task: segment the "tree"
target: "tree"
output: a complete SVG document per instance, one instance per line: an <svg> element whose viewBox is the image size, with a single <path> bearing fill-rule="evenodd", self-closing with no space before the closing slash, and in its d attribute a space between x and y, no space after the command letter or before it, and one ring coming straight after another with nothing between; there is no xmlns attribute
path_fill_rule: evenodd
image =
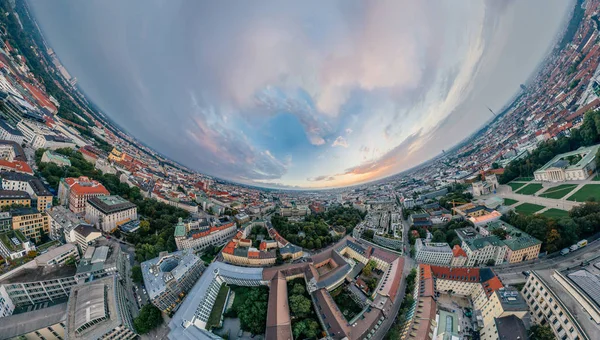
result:
<svg viewBox="0 0 600 340"><path fill-rule="evenodd" d="M529 329L530 335L530 339L533 340L555 340L556 338L551 328L547 325L541 326L543 325L534 325Z"/></svg>
<svg viewBox="0 0 600 340"><path fill-rule="evenodd" d="M499 169L499 167L500 167L498 163L494 162L493 164L492 162L492 169Z"/></svg>
<svg viewBox="0 0 600 340"><path fill-rule="evenodd" d="M290 292L291 295L303 295L306 291L305 287L301 284L296 282Z"/></svg>
<svg viewBox="0 0 600 340"><path fill-rule="evenodd" d="M486 266L490 267L488 266L494 266L495 264L495 260L493 259L489 259L488 261L487 259Z"/></svg>
<svg viewBox="0 0 600 340"><path fill-rule="evenodd" d="M376 265L375 261L371 260L369 260L369 261L365 267L363 268L362 273L363 274L366 276L371 276L373 268L374 270L376 266Z"/></svg>
<svg viewBox="0 0 600 340"><path fill-rule="evenodd" d="M289 304L290 310L295 316L299 317L303 317L307 315L311 312L312 308L311 301L303 295L293 295L289 297Z"/></svg>
<svg viewBox="0 0 600 340"><path fill-rule="evenodd" d="M240 320L241 325L243 329L251 332L254 334L260 334L264 333L265 329L267 310L268 290L264 287L253 287L246 296L246 298L242 305L237 309L237 315Z"/></svg>
<svg viewBox="0 0 600 340"><path fill-rule="evenodd" d="M446 242L446 234L441 230L436 230L433 235L432 242Z"/></svg>
<svg viewBox="0 0 600 340"><path fill-rule="evenodd" d="M141 309L138 317L134 319L134 326L136 330L139 334L146 334L151 330L161 325L163 321L161 312L158 308L151 304L145 304Z"/></svg>
<svg viewBox="0 0 600 340"><path fill-rule="evenodd" d="M65 259L65 265L68 266L75 266L77 261L76 260L75 256L71 255L66 261Z"/></svg>
<svg viewBox="0 0 600 340"><path fill-rule="evenodd" d="M132 281L136 283L142 283L143 281L143 276L141 268L142 267L138 265L134 265L136 266L133 266L131 272L132 270L131 277Z"/></svg>
<svg viewBox="0 0 600 340"><path fill-rule="evenodd" d="M496 236L502 240L506 239L506 237L508 234L509 233L505 230L501 228L497 228L492 231L492 234Z"/></svg>
<svg viewBox="0 0 600 340"><path fill-rule="evenodd" d="M362 235L362 238L372 241L373 240L374 232L373 230L369 229L368 229L364 231Z"/></svg>

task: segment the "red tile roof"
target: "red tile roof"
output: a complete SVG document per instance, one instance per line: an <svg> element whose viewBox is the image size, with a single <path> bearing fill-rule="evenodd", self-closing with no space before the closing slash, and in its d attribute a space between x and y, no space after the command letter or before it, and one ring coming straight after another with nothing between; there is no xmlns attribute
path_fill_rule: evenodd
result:
<svg viewBox="0 0 600 340"><path fill-rule="evenodd" d="M12 161L12 162L5 160L0 159L0 168L3 168L7 170L12 171L33 175L34 173L30 166L25 162L23 161Z"/></svg>
<svg viewBox="0 0 600 340"><path fill-rule="evenodd" d="M456 257L467 257L467 255L465 251L459 246L461 245L455 245L453 248L453 256Z"/></svg>

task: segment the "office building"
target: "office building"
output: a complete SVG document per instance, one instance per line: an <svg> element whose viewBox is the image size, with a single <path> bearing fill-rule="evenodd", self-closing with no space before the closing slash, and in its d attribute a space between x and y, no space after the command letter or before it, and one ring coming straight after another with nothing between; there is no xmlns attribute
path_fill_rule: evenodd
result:
<svg viewBox="0 0 600 340"><path fill-rule="evenodd" d="M475 229L471 227L466 228L457 229L456 234L462 242L461 247L467 255L467 260L465 265L469 267L474 267L484 265L491 263L495 265L502 264L505 258L507 248L503 241L496 236L491 234L487 236L483 236L477 233Z"/></svg>
<svg viewBox="0 0 600 340"><path fill-rule="evenodd" d="M75 242L79 247L81 254L86 254L87 248L91 245L98 239L102 236L101 232L92 226L86 224L82 224L72 229L70 234L71 242Z"/></svg>
<svg viewBox="0 0 600 340"><path fill-rule="evenodd" d="M593 174L596 168L596 154L600 146L600 144L588 147L582 147L577 150L557 155L543 166L534 172L534 177L536 181L559 182L578 180L585 180Z"/></svg>
<svg viewBox="0 0 600 340"><path fill-rule="evenodd" d="M26 191L4 190L0 190L0 208L7 207L15 206L26 207L31 207L31 199L29 195Z"/></svg>
<svg viewBox="0 0 600 340"><path fill-rule="evenodd" d="M74 340L79 339L133 339L137 337L133 324L134 314L132 310L132 304L123 286L116 276L111 276L73 287L70 292L67 309L67 332L66 339Z"/></svg>
<svg viewBox="0 0 600 340"><path fill-rule="evenodd" d="M50 249L44 253L36 257L35 261L38 266L45 266L64 265L67 261L72 260L79 261L79 254L76 245L69 243Z"/></svg>
<svg viewBox="0 0 600 340"><path fill-rule="evenodd" d="M59 240L63 239L67 242L72 243L76 243L75 238L71 235L74 228L81 224L85 224L85 221L78 215L77 215L63 206L56 206L47 212L50 220L50 230L51 228L50 236L52 239Z"/></svg>
<svg viewBox="0 0 600 340"><path fill-rule="evenodd" d="M53 196L39 179L30 175L14 172L8 172L4 171L0 173L0 177L2 177L2 187L4 190L23 191L27 192L32 200L32 206L36 207L40 212L44 212L52 207L52 202Z"/></svg>
<svg viewBox="0 0 600 340"><path fill-rule="evenodd" d="M180 218L175 228L174 236L176 245L178 250L189 249L196 251L200 251L210 245L223 245L231 238L236 235L237 229L236 223L223 217L214 223L206 219L185 223Z"/></svg>
<svg viewBox="0 0 600 340"><path fill-rule="evenodd" d="M73 213L84 213L87 200L93 197L111 195L102 184L95 180L92 180L84 176L76 178L62 178L59 184L58 197L61 205L68 207Z"/></svg>
<svg viewBox="0 0 600 340"><path fill-rule="evenodd" d="M110 233L117 229L121 225L133 220L137 220L137 206L129 201L124 199L119 196L114 195L112 196L98 196L88 199L85 210L85 217L87 221L104 232Z"/></svg>
<svg viewBox="0 0 600 340"><path fill-rule="evenodd" d="M0 335L3 339L36 340L61 340L65 339L65 335L67 314L67 302L65 302L45 307L41 307L9 316L0 320Z"/></svg>
<svg viewBox="0 0 600 340"><path fill-rule="evenodd" d="M415 260L420 263L423 263L439 265L449 265L452 260L453 254L452 250L447 243L441 243L425 242L421 239L417 239L415 243Z"/></svg>
<svg viewBox="0 0 600 340"><path fill-rule="evenodd" d="M542 242L521 230L503 221L496 221L486 224L488 225L480 229L480 233L483 235L494 232L494 230L501 229L507 235L501 240L506 246L506 251L505 260L509 263L516 263L536 259L538 258Z"/></svg>
<svg viewBox="0 0 600 340"><path fill-rule="evenodd" d="M1 119L0 120L0 139L9 141L13 141L19 144L20 145L24 143L24 135L17 128L12 126L5 121L7 120Z"/></svg>
<svg viewBox="0 0 600 340"><path fill-rule="evenodd" d="M26 256L28 252L37 250L36 249L35 245L18 230L12 230L0 233L0 255L5 258L14 259L20 258Z"/></svg>
<svg viewBox="0 0 600 340"><path fill-rule="evenodd" d="M163 312L168 313L176 309L186 295L192 288L204 270L203 262L189 249L168 254L166 252L159 254L159 257L141 263L141 267L144 280L144 284L151 302Z"/></svg>
<svg viewBox="0 0 600 340"><path fill-rule="evenodd" d="M462 216L466 219L473 223L476 227L487 224L491 222L499 220L502 215L501 213L484 205L480 205L472 203L468 203L463 205L452 208L456 213Z"/></svg>
<svg viewBox="0 0 600 340"><path fill-rule="evenodd" d="M34 208L19 208L11 211L12 217L12 229L21 231L26 238L33 239L38 243L41 239L42 233L50 234L50 224L48 214L41 212Z"/></svg>

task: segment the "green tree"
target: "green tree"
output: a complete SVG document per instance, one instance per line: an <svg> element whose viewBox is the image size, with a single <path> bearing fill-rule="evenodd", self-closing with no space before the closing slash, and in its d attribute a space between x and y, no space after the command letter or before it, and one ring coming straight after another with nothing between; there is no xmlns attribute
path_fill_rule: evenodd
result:
<svg viewBox="0 0 600 340"><path fill-rule="evenodd" d="M307 298L302 295L293 295L289 297L289 302L290 310L295 316L300 317L304 317L310 313L312 309L311 301Z"/></svg>
<svg viewBox="0 0 600 340"><path fill-rule="evenodd" d="M290 295L303 295L306 291L305 287L301 284L296 282L290 292Z"/></svg>
<svg viewBox="0 0 600 340"><path fill-rule="evenodd" d="M151 330L161 325L163 321L162 317L161 312L158 308L151 304L145 304L141 309L138 317L134 319L134 326L136 330L139 334L146 334Z"/></svg>
<svg viewBox="0 0 600 340"><path fill-rule="evenodd" d="M75 266L77 262L76 257L72 255L66 260L65 261L65 265L68 266Z"/></svg>
<svg viewBox="0 0 600 340"><path fill-rule="evenodd" d="M374 232L373 230L369 229L368 229L364 231L362 235L362 238L372 241L373 240Z"/></svg>
<svg viewBox="0 0 600 340"><path fill-rule="evenodd" d="M143 281L143 276L141 268L141 266L137 265L136 265L132 267L131 272L131 278L133 282L138 283L142 283Z"/></svg>
<svg viewBox="0 0 600 340"><path fill-rule="evenodd" d="M487 259L486 266L491 267L489 266L494 266L495 264L495 260L493 259L489 259L488 261Z"/></svg>
<svg viewBox="0 0 600 340"><path fill-rule="evenodd" d="M530 328L529 333L529 335L531 340L555 340L556 338L551 328L547 325L541 326L543 325L534 325Z"/></svg>
<svg viewBox="0 0 600 340"><path fill-rule="evenodd" d="M251 332L254 334L264 334L265 329L267 310L268 290L264 287L255 287L246 295L246 299L237 311L237 315L240 320L241 325L243 329Z"/></svg>

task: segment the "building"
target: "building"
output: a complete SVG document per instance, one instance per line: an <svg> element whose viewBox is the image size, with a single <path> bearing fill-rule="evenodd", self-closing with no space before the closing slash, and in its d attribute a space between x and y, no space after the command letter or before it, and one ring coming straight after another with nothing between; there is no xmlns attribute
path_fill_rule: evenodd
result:
<svg viewBox="0 0 600 340"><path fill-rule="evenodd" d="M476 226L484 225L494 221L499 220L502 215L501 213L493 209L489 208L485 206L472 203L468 203L463 205L452 208L456 213L462 216L468 220Z"/></svg>
<svg viewBox="0 0 600 340"><path fill-rule="evenodd" d="M33 239L38 243L41 239L42 233L50 234L50 224L48 214L41 212L34 208L19 208L11 211L12 217L12 229L21 231L26 238Z"/></svg>
<svg viewBox="0 0 600 340"><path fill-rule="evenodd" d="M43 153L41 161L44 162L49 163L53 163L59 166L71 166L71 163L68 157L62 155L48 150Z"/></svg>
<svg viewBox="0 0 600 340"><path fill-rule="evenodd" d="M439 265L450 265L452 260L453 254L452 250L447 243L422 242L424 241L420 238L415 241L415 260L420 263L423 263Z"/></svg>
<svg viewBox="0 0 600 340"><path fill-rule="evenodd" d="M81 224L85 224L85 222L82 218L66 208L62 206L55 206L49 211L47 211L50 221L50 238L57 240L61 240L63 239L67 242L72 243L76 243L75 237L72 237L72 232L74 228Z"/></svg>
<svg viewBox="0 0 600 340"><path fill-rule="evenodd" d="M487 195L491 194L495 192L499 184L496 175L492 174L486 176L484 181L473 182L472 186L473 196L478 197L478 196Z"/></svg>
<svg viewBox="0 0 600 340"><path fill-rule="evenodd" d="M7 123L4 119L0 119L0 139L4 140L13 141L19 144L20 145L24 143L24 135L19 130L12 126Z"/></svg>
<svg viewBox="0 0 600 340"><path fill-rule="evenodd" d="M135 339L137 335L133 326L133 320L134 316L132 304L123 286L116 276L111 276L80 285L72 288L69 297L67 309L67 332L66 339Z"/></svg>
<svg viewBox="0 0 600 340"><path fill-rule="evenodd" d="M201 275L204 269L203 261L192 253L189 249L168 254L166 252L159 254L159 257L143 262L141 267L144 280L144 284L151 302L162 311L167 314L176 309L183 300L185 296L192 288Z"/></svg>
<svg viewBox="0 0 600 340"><path fill-rule="evenodd" d="M452 250L453 254L452 260L450 265L453 267L462 267L466 265L467 261L467 255L465 251L459 246L461 245L455 245Z"/></svg>
<svg viewBox="0 0 600 340"><path fill-rule="evenodd" d="M52 202L53 196L39 179L30 175L14 172L10 172L2 171L0 175L2 179L2 189L6 190L21 191L25 191L31 197L33 206L37 208L40 212L44 212L52 207Z"/></svg>
<svg viewBox="0 0 600 340"><path fill-rule="evenodd" d="M480 310L484 325L490 325L494 324L494 319L505 317L511 315L517 316L519 319L523 319L527 314L529 310L528 305L518 290L512 287L505 287L494 291L488 298L489 301L483 305L482 309Z"/></svg>
<svg viewBox="0 0 600 340"><path fill-rule="evenodd" d="M199 251L211 245L220 245L224 244L236 234L237 228L235 222L223 218L218 220L219 222L212 223L207 220L202 220L186 223L184 223L181 218L175 228L174 236L178 251L179 250L188 249L192 249L195 251Z"/></svg>
<svg viewBox="0 0 600 340"><path fill-rule="evenodd" d="M595 339L598 332L598 313L589 314L582 304L587 303L586 299L580 300L576 290L557 272L553 270L543 270L539 271L531 271L523 288L522 293L529 307L532 324L544 324L550 326L557 339L580 340L588 340ZM589 292L595 295L595 292L591 291Z"/></svg>
<svg viewBox="0 0 600 340"><path fill-rule="evenodd" d="M15 259L20 258L25 256L28 252L36 250L35 245L18 230L11 230L1 233L0 234L0 255L5 258Z"/></svg>
<svg viewBox="0 0 600 340"><path fill-rule="evenodd" d="M526 328L522 319L513 314L499 318L495 318L494 322L480 331L480 336L482 340L491 340L514 339L526 340L529 339L529 333Z"/></svg>
<svg viewBox="0 0 600 340"><path fill-rule="evenodd" d="M26 191L6 190L0 190L0 208L5 207L17 206L26 207L31 207L31 199L29 195Z"/></svg>
<svg viewBox="0 0 600 340"><path fill-rule="evenodd" d="M245 268L216 261L210 264L210 265L194 286L169 323L170 332L168 338L172 340L179 339L196 339L215 338L210 336L210 333L205 330L208 319L220 288L223 283L232 284L243 286L258 286L266 284L263 278L263 268Z"/></svg>
<svg viewBox="0 0 600 340"><path fill-rule="evenodd" d="M12 315L14 311L15 307L15 306L12 301L6 290L3 285L2 287L0 284L0 318L3 318ZM4 334L4 333L0 331L0 334Z"/></svg>
<svg viewBox="0 0 600 340"><path fill-rule="evenodd" d="M600 144L588 147L582 147L577 150L557 155L543 166L534 172L534 177L536 181L561 182L573 180L584 180L591 176L596 169L596 154L600 146Z"/></svg>
<svg viewBox="0 0 600 340"><path fill-rule="evenodd" d="M0 232L4 232L12 230L12 216L10 212L0 212Z"/></svg>
<svg viewBox="0 0 600 340"><path fill-rule="evenodd" d="M495 221L488 224L486 228L480 228L480 233L484 234L485 231L492 233L499 228L504 231L506 235L502 241L506 246L506 251L505 260L509 263L516 263L536 259L538 258L542 242L517 228L503 221Z"/></svg>
<svg viewBox="0 0 600 340"><path fill-rule="evenodd" d="M27 162L27 157L24 150L20 144L16 142L8 140L0 140L0 159L5 160L11 162L16 161Z"/></svg>
<svg viewBox="0 0 600 340"><path fill-rule="evenodd" d="M27 162L23 161L16 160L14 161L10 161L2 159L0 159L0 171L13 172L25 174L29 175L33 175L34 173L32 169Z"/></svg>
<svg viewBox="0 0 600 340"><path fill-rule="evenodd" d="M389 234L381 235L380 235L376 232L373 236L373 242L379 245L389 248L397 250L402 250L404 246L404 244L402 238L399 234L398 237L396 237Z"/></svg>
<svg viewBox="0 0 600 340"><path fill-rule="evenodd" d="M310 214L310 209L305 205L293 205L291 206L280 207L279 209L279 213L281 216L288 217L297 217L306 216Z"/></svg>
<svg viewBox="0 0 600 340"><path fill-rule="evenodd" d="M495 265L502 264L505 259L507 249L503 241L494 235L483 236L477 233L474 228L469 227L456 230L457 235L462 242L461 247L465 252L467 256L467 261L465 265L469 267L474 267L482 265L488 265L488 263L492 263Z"/></svg>
<svg viewBox="0 0 600 340"><path fill-rule="evenodd" d="M90 198L86 204L85 215L86 220L90 223L94 225L99 229L105 232L110 233L117 229L120 225L137 219L137 206L129 201L124 199L119 196L114 195L112 196L98 196Z"/></svg>
<svg viewBox="0 0 600 340"><path fill-rule="evenodd" d="M223 248L221 253L224 260L228 263L236 265L255 266L259 266L259 267L275 265L277 256L276 255L276 251L272 249L271 250L265 249L263 250L252 247L252 243L250 239L235 238Z"/></svg>
<svg viewBox="0 0 600 340"><path fill-rule="evenodd" d="M0 334L3 339L51 340L60 340L65 339L65 330L67 315L67 302L65 302L45 307L37 308L30 311L15 314L2 319L0 323Z"/></svg>
<svg viewBox="0 0 600 340"><path fill-rule="evenodd" d="M92 180L84 176L77 178L62 178L59 184L58 196L61 205L66 206L74 213L84 213L85 211L87 199L94 197L111 195L102 184L95 180Z"/></svg>
<svg viewBox="0 0 600 340"><path fill-rule="evenodd" d="M408 219L410 226L421 227L431 227L433 224L430 219L430 215L426 213L418 213L414 214L411 214Z"/></svg>
<svg viewBox="0 0 600 340"><path fill-rule="evenodd" d="M85 254L88 247L94 243L98 238L102 237L101 232L96 229L92 226L84 224L82 224L75 227L70 233L70 237L79 247L81 254Z"/></svg>
<svg viewBox="0 0 600 340"><path fill-rule="evenodd" d="M71 259L75 260L79 260L79 255L78 250L76 245L69 243L53 248L35 258L35 262L36 262L38 266L47 266L62 265Z"/></svg>

